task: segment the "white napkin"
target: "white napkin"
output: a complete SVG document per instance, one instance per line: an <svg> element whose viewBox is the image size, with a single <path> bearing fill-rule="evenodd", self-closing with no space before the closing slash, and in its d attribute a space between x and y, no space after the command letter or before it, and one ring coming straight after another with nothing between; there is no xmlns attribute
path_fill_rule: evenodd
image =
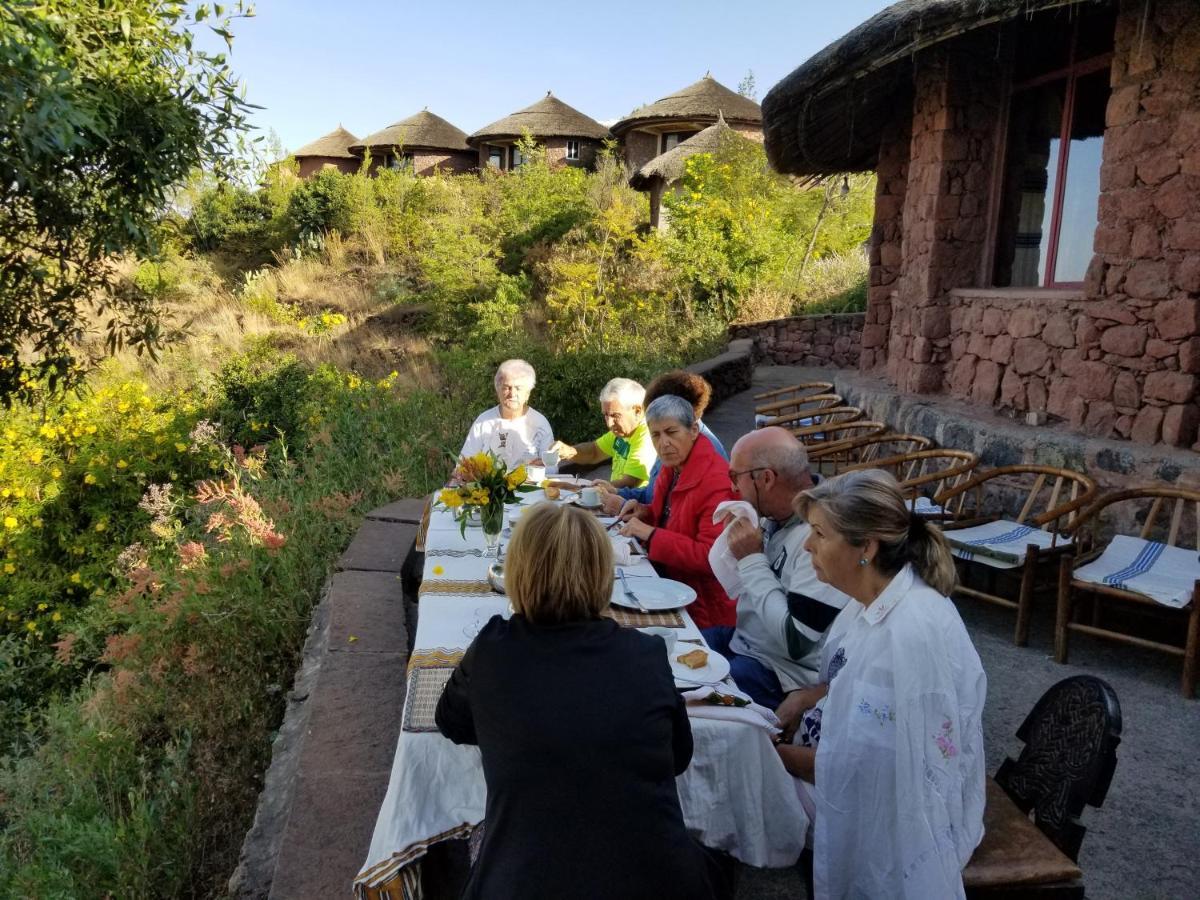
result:
<svg viewBox="0 0 1200 900"><path fill-rule="evenodd" d="M741 585L737 567L737 560L729 549L726 534L723 530L710 549L708 557L711 570L729 597L735 599L740 595ZM739 518L747 518L755 528L759 523L759 517L753 506L747 501L723 501L715 508L712 520L715 525L731 514Z"/></svg>
<svg viewBox="0 0 1200 900"><path fill-rule="evenodd" d="M614 560L614 564L620 566L628 566L632 564L634 555L632 548L633 541L631 538L610 533L609 537L613 552Z"/></svg>
<svg viewBox="0 0 1200 900"><path fill-rule="evenodd" d="M762 728L772 735L781 733L781 724L774 712L752 701L745 706L730 706L716 705L708 702L708 698L714 693L750 701L749 696L735 687L724 684L717 687L705 686L682 694L690 716L738 722Z"/></svg>

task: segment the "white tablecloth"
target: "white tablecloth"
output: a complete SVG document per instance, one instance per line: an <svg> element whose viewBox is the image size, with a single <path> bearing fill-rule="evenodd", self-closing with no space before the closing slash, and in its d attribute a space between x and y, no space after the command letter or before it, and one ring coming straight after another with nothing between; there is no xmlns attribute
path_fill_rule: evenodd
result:
<svg viewBox="0 0 1200 900"><path fill-rule="evenodd" d="M739 723L692 717L694 752L690 767L677 781L686 826L701 842L756 867L786 867L796 862L802 848L808 819L796 795L793 779L786 773L765 730ZM441 840L466 836L483 818L487 794L477 747L455 745L437 733L401 731L385 799L379 812L366 862L356 881L356 889L380 886L424 855L428 846ZM485 547L480 529L468 528L464 539L448 513L434 509L427 536L423 588L413 654L436 649L463 650L492 615L511 613L505 597L477 591L492 561L481 555ZM650 564L643 559L625 569L629 575L656 577ZM703 640L692 620L685 614L686 628L680 631L680 639ZM527 503L541 500L540 492L526 496Z"/></svg>

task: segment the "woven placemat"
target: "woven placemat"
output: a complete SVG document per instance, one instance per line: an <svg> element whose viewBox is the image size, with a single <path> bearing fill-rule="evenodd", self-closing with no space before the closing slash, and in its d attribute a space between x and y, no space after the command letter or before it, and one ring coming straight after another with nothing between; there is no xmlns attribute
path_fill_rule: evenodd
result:
<svg viewBox="0 0 1200 900"><path fill-rule="evenodd" d="M418 589L418 596L429 594L487 594L493 592L487 581L445 580L425 580Z"/></svg>
<svg viewBox="0 0 1200 900"><path fill-rule="evenodd" d="M420 733L437 731L435 720L436 707L446 685L454 670L454 666L425 666L411 669L409 676L402 723L403 731Z"/></svg>
<svg viewBox="0 0 1200 900"><path fill-rule="evenodd" d="M414 651L410 658L407 668L409 672L418 668L455 667L462 658L465 650L439 647Z"/></svg>
<svg viewBox="0 0 1200 900"><path fill-rule="evenodd" d="M603 614L625 627L639 628L653 626L677 628L685 628L685 623L678 610L643 612L614 606L610 606Z"/></svg>
<svg viewBox="0 0 1200 900"><path fill-rule="evenodd" d="M473 557L478 558L482 558L485 552L484 550L472 548L460 549L438 548L426 551L426 558L440 557L459 558Z"/></svg>

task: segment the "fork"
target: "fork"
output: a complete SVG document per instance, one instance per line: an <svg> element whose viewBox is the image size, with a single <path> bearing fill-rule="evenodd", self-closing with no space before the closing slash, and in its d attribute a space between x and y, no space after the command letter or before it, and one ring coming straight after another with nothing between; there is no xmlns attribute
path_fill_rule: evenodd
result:
<svg viewBox="0 0 1200 900"><path fill-rule="evenodd" d="M642 603L628 586L624 572L618 568L617 575L621 583L624 594L635 604L639 611L644 612L650 612Z"/></svg>

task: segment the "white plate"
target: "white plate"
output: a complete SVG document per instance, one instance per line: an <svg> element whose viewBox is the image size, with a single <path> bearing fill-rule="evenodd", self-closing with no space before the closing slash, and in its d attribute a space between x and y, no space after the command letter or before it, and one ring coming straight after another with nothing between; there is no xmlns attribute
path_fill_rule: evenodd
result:
<svg viewBox="0 0 1200 900"><path fill-rule="evenodd" d="M662 611L680 609L692 603L696 598L696 592L688 585L668 579L630 576L628 580L628 585L645 609L651 611ZM626 596L619 578L615 578L611 598L611 604L630 609L638 609L638 605Z"/></svg>
<svg viewBox="0 0 1200 900"><path fill-rule="evenodd" d="M674 678L678 681L709 685L715 685L730 674L730 663L724 656L709 648L682 641L677 641L674 649L670 655L669 660ZM679 662L678 657L698 648L704 649L708 656L705 666L695 669L688 667L685 663Z"/></svg>

